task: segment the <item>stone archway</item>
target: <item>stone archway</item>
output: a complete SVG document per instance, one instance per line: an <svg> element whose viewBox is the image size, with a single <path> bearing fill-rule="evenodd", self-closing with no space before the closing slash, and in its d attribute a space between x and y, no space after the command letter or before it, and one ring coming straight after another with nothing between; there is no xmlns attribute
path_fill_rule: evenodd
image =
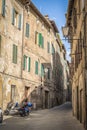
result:
<svg viewBox="0 0 87 130"><path fill-rule="evenodd" d="M2 77L0 75L0 107L3 107L3 93L2 90L3 92L2 85L3 87L2 81Z"/></svg>

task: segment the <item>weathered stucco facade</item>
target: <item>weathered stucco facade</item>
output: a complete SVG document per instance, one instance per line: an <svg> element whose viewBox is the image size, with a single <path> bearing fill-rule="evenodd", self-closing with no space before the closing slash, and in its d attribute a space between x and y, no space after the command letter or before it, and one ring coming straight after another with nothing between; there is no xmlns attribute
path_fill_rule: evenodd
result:
<svg viewBox="0 0 87 130"><path fill-rule="evenodd" d="M73 115L76 116L79 121L84 124L85 128L87 128L87 81L87 66L87 39L86 41L87 34L87 30L86 32L87 26L87 0L69 0L69 2L67 14L67 22L66 24L69 28L69 32L68 37L71 44L71 67L72 91L72 99L73 111Z"/></svg>
<svg viewBox="0 0 87 130"><path fill-rule="evenodd" d="M61 64L61 58L59 53L63 54L63 48L57 35L58 34L58 30L54 21L48 20L50 19L46 16L44 17L33 4L34 3L29 3L29 1L17 0L1 0L0 3L0 105L4 109L6 108L7 104L11 101L16 102L16 101L20 103L23 99L28 98L28 100L32 102L35 109L38 108L49 108L62 103L63 101L63 88L64 88L62 80L64 80L64 73L60 73L59 65L61 68L61 72L63 69L63 64ZM62 81L59 83L56 81ZM59 72L60 74L62 76L59 76ZM60 94L60 96L57 95Z"/></svg>

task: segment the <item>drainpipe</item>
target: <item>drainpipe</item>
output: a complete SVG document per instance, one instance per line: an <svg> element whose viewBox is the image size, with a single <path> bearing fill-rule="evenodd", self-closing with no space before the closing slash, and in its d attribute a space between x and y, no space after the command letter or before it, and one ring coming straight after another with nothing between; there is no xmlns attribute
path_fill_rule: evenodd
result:
<svg viewBox="0 0 87 130"><path fill-rule="evenodd" d="M21 80L22 78L23 66L23 51L24 39L24 16L25 6L23 6L23 26L22 24L23 28L22 31L23 29L22 34L22 51L21 64Z"/></svg>

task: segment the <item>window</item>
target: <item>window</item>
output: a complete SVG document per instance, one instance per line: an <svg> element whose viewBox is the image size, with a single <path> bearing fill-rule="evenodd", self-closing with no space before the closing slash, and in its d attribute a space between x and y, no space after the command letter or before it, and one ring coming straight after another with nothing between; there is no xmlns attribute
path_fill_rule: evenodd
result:
<svg viewBox="0 0 87 130"><path fill-rule="evenodd" d="M50 44L51 43L47 42L47 52L50 53Z"/></svg>
<svg viewBox="0 0 87 130"><path fill-rule="evenodd" d="M23 69L28 71L29 72L30 72L31 64L31 58L26 56L25 54L23 57L24 61L23 62Z"/></svg>
<svg viewBox="0 0 87 130"><path fill-rule="evenodd" d="M11 101L14 101L15 97L15 90L16 86L15 85L11 85Z"/></svg>
<svg viewBox="0 0 87 130"><path fill-rule="evenodd" d="M39 47L44 48L44 38L41 33L38 33L38 43Z"/></svg>
<svg viewBox="0 0 87 130"><path fill-rule="evenodd" d="M23 69L26 70L26 66L27 60L27 56L24 55L23 58L24 62L23 60Z"/></svg>
<svg viewBox="0 0 87 130"><path fill-rule="evenodd" d="M38 42L38 33L39 32L35 31L35 44L39 43Z"/></svg>
<svg viewBox="0 0 87 130"><path fill-rule="evenodd" d="M13 63L17 64L17 46L13 44Z"/></svg>
<svg viewBox="0 0 87 130"><path fill-rule="evenodd" d="M28 59L28 72L30 72L30 66L31 68L30 64L31 66L31 60L29 56Z"/></svg>
<svg viewBox="0 0 87 130"><path fill-rule="evenodd" d="M16 8L13 8L12 11L12 24L16 26L16 28L17 26L20 31L21 29L21 14L17 13L19 12L14 9Z"/></svg>
<svg viewBox="0 0 87 130"><path fill-rule="evenodd" d="M29 25L30 24L26 23L26 31L25 36L28 37L29 37Z"/></svg>
<svg viewBox="0 0 87 130"><path fill-rule="evenodd" d="M2 0L2 16L6 17L5 16L5 8L6 4L5 6L6 0Z"/></svg>
<svg viewBox="0 0 87 130"><path fill-rule="evenodd" d="M41 77L45 76L44 75L44 66L45 65L41 64Z"/></svg>
<svg viewBox="0 0 87 130"><path fill-rule="evenodd" d="M52 54L56 53L55 52L55 49L52 43Z"/></svg>
<svg viewBox="0 0 87 130"><path fill-rule="evenodd" d="M18 13L15 9L14 11L14 25L17 26L18 24Z"/></svg>
<svg viewBox="0 0 87 130"><path fill-rule="evenodd" d="M38 75L38 62L36 60L35 65L35 74Z"/></svg>
<svg viewBox="0 0 87 130"><path fill-rule="evenodd" d="M48 76L47 76L49 80L50 78L50 68L48 68Z"/></svg>
<svg viewBox="0 0 87 130"><path fill-rule="evenodd" d="M21 14L19 14L19 18L18 25L18 29L21 30L21 16L22 18Z"/></svg>
<svg viewBox="0 0 87 130"><path fill-rule="evenodd" d="M0 57L1 55L1 34L0 36Z"/></svg>

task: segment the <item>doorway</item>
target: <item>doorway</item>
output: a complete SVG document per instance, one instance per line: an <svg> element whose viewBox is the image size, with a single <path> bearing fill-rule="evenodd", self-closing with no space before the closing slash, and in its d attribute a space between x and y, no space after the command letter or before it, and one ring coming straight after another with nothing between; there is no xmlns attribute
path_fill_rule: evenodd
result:
<svg viewBox="0 0 87 130"><path fill-rule="evenodd" d="M48 108L48 101L49 97L48 99L49 95L49 92L47 91L45 91L45 108Z"/></svg>
<svg viewBox="0 0 87 130"><path fill-rule="evenodd" d="M77 118L79 121L79 90L77 85Z"/></svg>
<svg viewBox="0 0 87 130"><path fill-rule="evenodd" d="M82 124L82 109L83 101L82 103L83 97L83 90L80 90L80 121Z"/></svg>

